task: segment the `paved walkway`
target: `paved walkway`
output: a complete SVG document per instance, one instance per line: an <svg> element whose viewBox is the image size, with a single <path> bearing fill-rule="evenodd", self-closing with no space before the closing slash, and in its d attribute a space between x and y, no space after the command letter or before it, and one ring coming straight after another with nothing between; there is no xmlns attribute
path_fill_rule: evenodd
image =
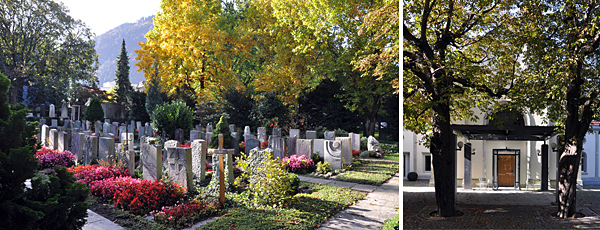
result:
<svg viewBox="0 0 600 230"><path fill-rule="evenodd" d="M329 229L379 229L384 225L384 221L394 217L400 213L395 207L399 207L399 174L396 174L387 182L379 186L367 185L331 180L300 176L300 180L313 183L329 184L337 186L350 188L359 191L368 192L367 196L362 200L357 201L356 204L349 207L337 214L321 225L320 230Z"/></svg>
<svg viewBox="0 0 600 230"><path fill-rule="evenodd" d="M600 228L600 217L588 207L579 205L578 212L583 213L587 217L572 219L558 219L551 216L552 213L557 211L557 206L552 204L555 200L555 195L551 192L503 190L499 191L485 190L468 190L458 189L456 199L457 210L465 214L461 216L446 218L429 216L431 212L436 211L435 194L433 187L403 187L403 229L525 229L558 229L589 228L596 229Z"/></svg>

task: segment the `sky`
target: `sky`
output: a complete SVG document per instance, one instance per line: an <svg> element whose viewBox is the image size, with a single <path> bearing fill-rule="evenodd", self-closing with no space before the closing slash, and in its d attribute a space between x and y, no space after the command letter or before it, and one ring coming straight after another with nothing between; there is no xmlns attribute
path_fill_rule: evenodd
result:
<svg viewBox="0 0 600 230"><path fill-rule="evenodd" d="M104 0L100 1L80 0L54 0L57 2L61 2L69 9L69 13L72 18L82 20L91 30L97 36L110 30L124 23L131 22L135 22L143 17L154 15L160 10L160 0Z"/></svg>

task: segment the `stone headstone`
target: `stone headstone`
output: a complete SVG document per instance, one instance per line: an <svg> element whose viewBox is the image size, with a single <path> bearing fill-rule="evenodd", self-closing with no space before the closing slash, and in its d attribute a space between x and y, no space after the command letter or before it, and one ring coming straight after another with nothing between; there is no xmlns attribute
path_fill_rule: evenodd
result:
<svg viewBox="0 0 600 230"><path fill-rule="evenodd" d="M81 125L81 121L79 120L78 120L74 123L76 124L75 128L77 128L82 129Z"/></svg>
<svg viewBox="0 0 600 230"><path fill-rule="evenodd" d="M342 145L340 141L337 141L325 140L325 148L324 159L325 161L330 163L330 166L332 170L342 169Z"/></svg>
<svg viewBox="0 0 600 230"><path fill-rule="evenodd" d="M136 123L136 127L138 130L141 126L142 128L142 122L141 121L137 121Z"/></svg>
<svg viewBox="0 0 600 230"><path fill-rule="evenodd" d="M105 118L104 121L104 123L109 123L110 125L111 121L109 118Z"/></svg>
<svg viewBox="0 0 600 230"><path fill-rule="evenodd" d="M61 109L61 117L63 117L67 118L68 116L68 109L66 104L64 103L63 102Z"/></svg>
<svg viewBox="0 0 600 230"><path fill-rule="evenodd" d="M92 122L86 120L85 123L85 131L87 131L91 130Z"/></svg>
<svg viewBox="0 0 600 230"><path fill-rule="evenodd" d="M246 143L245 148L247 154L251 152L251 150L260 146L260 142L259 141L256 137L252 136L252 138L246 139Z"/></svg>
<svg viewBox="0 0 600 230"><path fill-rule="evenodd" d="M201 132L202 130L202 126L200 125L195 125L195 130Z"/></svg>
<svg viewBox="0 0 600 230"><path fill-rule="evenodd" d="M41 106L40 104L40 116L42 117L46 117L47 113L47 112L46 108L47 109L46 105L42 104Z"/></svg>
<svg viewBox="0 0 600 230"><path fill-rule="evenodd" d="M205 140L197 139L196 139L191 142L192 156L192 171L195 177L202 181L206 179L205 175L206 169L206 159L207 145Z"/></svg>
<svg viewBox="0 0 600 230"><path fill-rule="evenodd" d="M132 127L135 126L135 121L131 120L130 123L130 124Z"/></svg>
<svg viewBox="0 0 600 230"><path fill-rule="evenodd" d="M49 133L49 143L48 147L53 150L59 149L58 148L58 130L54 129L51 129Z"/></svg>
<svg viewBox="0 0 600 230"><path fill-rule="evenodd" d="M103 160L106 162L110 162L116 159L115 156L115 145L114 138L106 137L102 137L100 138L99 139L99 159Z"/></svg>
<svg viewBox="0 0 600 230"><path fill-rule="evenodd" d="M175 140L176 140L180 143L184 143L185 139L184 138L184 133L182 129L180 128L178 129L176 129L174 133Z"/></svg>
<svg viewBox="0 0 600 230"><path fill-rule="evenodd" d="M122 133L120 137L121 143L125 144L129 145L128 146L127 150L134 150L134 138L135 138L133 133Z"/></svg>
<svg viewBox="0 0 600 230"><path fill-rule="evenodd" d="M83 133L86 135L92 135L92 131L84 131Z"/></svg>
<svg viewBox="0 0 600 230"><path fill-rule="evenodd" d="M127 129L128 133L130 133L134 134L135 132L135 125L129 125Z"/></svg>
<svg viewBox="0 0 600 230"><path fill-rule="evenodd" d="M71 122L67 119L64 119L63 124L63 128L65 129L69 128L69 123Z"/></svg>
<svg viewBox="0 0 600 230"><path fill-rule="evenodd" d="M141 146L141 153L143 172L143 178L147 180L151 180L153 181L160 180L162 176L162 167L163 163L162 158L162 145L156 145L152 144L142 143Z"/></svg>
<svg viewBox="0 0 600 230"><path fill-rule="evenodd" d="M212 124L209 123L206 128L206 131L209 132L213 132L213 128Z"/></svg>
<svg viewBox="0 0 600 230"><path fill-rule="evenodd" d="M54 118L52 117L56 117L55 110L55 106L52 104L50 104L49 109L49 117Z"/></svg>
<svg viewBox="0 0 600 230"><path fill-rule="evenodd" d="M312 130L308 130L307 132L306 130L306 139L317 139L317 132Z"/></svg>
<svg viewBox="0 0 600 230"><path fill-rule="evenodd" d="M84 147L85 139L85 135L84 133L74 132L72 138L73 142L72 149L72 153L76 156L78 160L82 160L83 158Z"/></svg>
<svg viewBox="0 0 600 230"><path fill-rule="evenodd" d="M351 138L349 137L336 137L336 140L340 141L342 144L342 150L343 164L350 165L352 162L352 147Z"/></svg>
<svg viewBox="0 0 600 230"><path fill-rule="evenodd" d="M237 132L231 132L231 143L234 148L234 152L235 156L238 156L240 151L239 150L239 146L238 141L239 136Z"/></svg>
<svg viewBox="0 0 600 230"><path fill-rule="evenodd" d="M103 123L103 125L102 132L105 133L109 133L110 131L110 123L105 123L107 122Z"/></svg>
<svg viewBox="0 0 600 230"><path fill-rule="evenodd" d="M298 139L298 136L291 136L287 138L287 144L288 148L287 156L289 156L296 155L297 153L296 147L296 143Z"/></svg>
<svg viewBox="0 0 600 230"><path fill-rule="evenodd" d="M250 126L245 126L244 131L244 135L251 135L251 133Z"/></svg>
<svg viewBox="0 0 600 230"><path fill-rule="evenodd" d="M295 137L300 138L300 130L298 129L290 129L289 133L289 137L292 137L297 136Z"/></svg>
<svg viewBox="0 0 600 230"><path fill-rule="evenodd" d="M273 128L272 131L272 135L279 136L281 136L281 128Z"/></svg>
<svg viewBox="0 0 600 230"><path fill-rule="evenodd" d="M190 142L192 142L197 139L200 139L200 131L196 130L190 130Z"/></svg>
<svg viewBox="0 0 600 230"><path fill-rule="evenodd" d="M230 124L229 127L230 132L235 132L235 124Z"/></svg>
<svg viewBox="0 0 600 230"><path fill-rule="evenodd" d="M42 145L47 146L49 145L49 131L50 129L48 125L43 124L41 130L41 139Z"/></svg>
<svg viewBox="0 0 600 230"><path fill-rule="evenodd" d="M206 137L205 141L206 140L208 145L210 145L210 141L213 134L212 132L206 132Z"/></svg>
<svg viewBox="0 0 600 230"><path fill-rule="evenodd" d="M61 131L59 132L58 133L58 144L57 149L61 152L65 151L67 146L68 146L67 139L68 135L66 131Z"/></svg>
<svg viewBox="0 0 600 230"><path fill-rule="evenodd" d="M94 159L97 159L98 151L98 137L96 136L85 136L84 151L84 163L85 165L89 165Z"/></svg>
<svg viewBox="0 0 600 230"><path fill-rule="evenodd" d="M261 143L266 141L267 140L266 133L266 128L264 127L258 127L257 131L258 135L258 139L260 142Z"/></svg>
<svg viewBox="0 0 600 230"><path fill-rule="evenodd" d="M367 142L367 147L368 151L371 151L380 152L381 150L379 142L373 136L369 136Z"/></svg>
<svg viewBox="0 0 600 230"><path fill-rule="evenodd" d="M118 123L114 122L110 125L110 133L114 133L113 134L118 136L119 137Z"/></svg>
<svg viewBox="0 0 600 230"><path fill-rule="evenodd" d="M274 150L268 148L262 149L257 148L250 150L247 159L249 171L250 175L254 175L265 176L265 172L262 170L265 166L265 163L269 161L272 158L266 157L268 152L272 153L273 151Z"/></svg>
<svg viewBox="0 0 600 230"><path fill-rule="evenodd" d="M118 131L119 129L118 133L118 137L121 138L121 136L124 132L125 134L127 130L127 127L123 125L121 125L120 127L119 125ZM119 140L122 142L122 139Z"/></svg>
<svg viewBox="0 0 600 230"><path fill-rule="evenodd" d="M360 134L352 133L349 134L349 135L352 139L352 150L355 151L360 151Z"/></svg>
<svg viewBox="0 0 600 230"><path fill-rule="evenodd" d="M324 156L325 150L324 139L313 139L313 153L318 154L322 159Z"/></svg>
<svg viewBox="0 0 600 230"><path fill-rule="evenodd" d="M175 140L169 140L165 142L164 147L165 149L179 147L181 143L179 141Z"/></svg>
<svg viewBox="0 0 600 230"><path fill-rule="evenodd" d="M135 151L131 150L129 151L124 151L124 152L120 154L121 159L119 159L120 161L125 163L127 166L130 176L134 176L135 172L136 165L135 164Z"/></svg>
<svg viewBox="0 0 600 230"><path fill-rule="evenodd" d="M139 129L138 135L140 139L141 137L146 135L145 128L144 126L141 126Z"/></svg>
<svg viewBox="0 0 600 230"><path fill-rule="evenodd" d="M269 143L268 141L269 148L273 149L274 152L273 153L274 158L281 159L283 159L285 155L285 141L282 137L273 135L272 134L269 138Z"/></svg>
<svg viewBox="0 0 600 230"><path fill-rule="evenodd" d="M51 127L58 127L58 120L56 119L52 119L51 122Z"/></svg>
<svg viewBox="0 0 600 230"><path fill-rule="evenodd" d="M46 123L46 119L40 119L39 123L41 124L39 125L45 125Z"/></svg>
<svg viewBox="0 0 600 230"><path fill-rule="evenodd" d="M80 120L78 112L79 106L74 105L74 106L71 107L71 120L77 121L75 120Z"/></svg>
<svg viewBox="0 0 600 230"><path fill-rule="evenodd" d="M100 134L101 133L102 123L100 123L99 121L95 123L94 128L94 133Z"/></svg>
<svg viewBox="0 0 600 230"><path fill-rule="evenodd" d="M325 132L324 133L324 139L327 140L335 140L335 132L331 131L327 131Z"/></svg>
<svg viewBox="0 0 600 230"><path fill-rule="evenodd" d="M192 153L191 148L174 147L176 148L167 148L168 159L168 170L170 179L174 182L183 186L189 191L191 191L193 187L192 157Z"/></svg>
<svg viewBox="0 0 600 230"><path fill-rule="evenodd" d="M154 135L154 133L151 125L147 123L146 124L146 129L145 127L146 133L146 135L150 137L153 137Z"/></svg>
<svg viewBox="0 0 600 230"><path fill-rule="evenodd" d="M298 139L296 142L296 155L303 155L308 157L310 159L313 151L313 140L309 139Z"/></svg>

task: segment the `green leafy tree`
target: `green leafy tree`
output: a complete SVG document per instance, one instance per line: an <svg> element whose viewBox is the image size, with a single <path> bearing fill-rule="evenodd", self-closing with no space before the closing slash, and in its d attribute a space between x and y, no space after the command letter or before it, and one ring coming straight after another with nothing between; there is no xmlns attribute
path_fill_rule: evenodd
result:
<svg viewBox="0 0 600 230"><path fill-rule="evenodd" d="M339 83L326 78L313 90L309 92L306 92L300 96L298 112L301 116L305 118L310 127L315 128L319 126L325 127L329 130L340 128L344 130L353 131L360 125L360 119L357 114L354 113L345 107L343 102L335 96L343 93Z"/></svg>
<svg viewBox="0 0 600 230"><path fill-rule="evenodd" d="M223 95L224 103L222 103L224 110L229 116L228 120L240 127L249 126L254 129L258 126L251 117L252 110L256 102L252 99L251 94L247 91L238 90L233 88L229 88Z"/></svg>
<svg viewBox="0 0 600 230"><path fill-rule="evenodd" d="M228 114L224 113L224 109L223 106L218 104L217 101L210 99L201 99L199 103L196 104L195 115L195 120L196 122L205 126L209 123L214 125L219 121L221 116L228 116Z"/></svg>
<svg viewBox="0 0 600 230"><path fill-rule="evenodd" d="M161 93L160 86L160 82L158 76L158 68L155 67L154 75L150 78L145 104L146 111L148 115L152 115L153 112L155 108L163 103L163 94Z"/></svg>
<svg viewBox="0 0 600 230"><path fill-rule="evenodd" d="M146 111L146 107L145 107L147 95L142 92L132 91L128 94L127 101L128 107L129 109L127 113L128 120L142 121L143 122L150 121L150 117Z"/></svg>
<svg viewBox="0 0 600 230"><path fill-rule="evenodd" d="M454 192L456 183L452 172L456 171L454 135L450 126L452 120L469 119L476 119L471 109L476 106L482 111L486 111L495 98L505 95L512 85L509 79L520 78L518 56L523 47L515 47L509 42L514 33L510 25L514 25L511 9L515 4L510 1L501 2L475 1L427 1L416 1L404 3L403 34L403 55L404 127L416 133L428 134L430 151L433 157L436 201L439 215L445 217L456 215Z"/></svg>
<svg viewBox="0 0 600 230"><path fill-rule="evenodd" d="M185 133L189 133L192 125L193 119L193 113L190 107L186 106L184 102L180 101L173 101L169 103L164 103L156 108L152 114L151 119L153 127L157 128L157 132L160 136L164 134L167 139L173 139L175 130L181 128Z"/></svg>
<svg viewBox="0 0 600 230"><path fill-rule="evenodd" d="M125 45L125 41L123 38L122 44L121 51L117 59L117 68L115 73L116 77L115 79L116 83L116 101L118 104L125 105L127 104L127 95L133 91L129 77L129 68L130 70L129 61L129 57L128 57Z"/></svg>
<svg viewBox="0 0 600 230"><path fill-rule="evenodd" d="M278 121L282 122L279 127L283 127L288 120L289 116L289 109L284 105L282 100L274 93L270 92L262 93L262 97L258 101L253 111L252 115L254 119L260 122L260 124L265 125L270 121L276 118Z"/></svg>
<svg viewBox="0 0 600 230"><path fill-rule="evenodd" d="M89 106L86 110L83 116L84 120L87 120L93 122L99 121L103 119L104 117L104 112L102 108L100 100L97 98L92 98Z"/></svg>
<svg viewBox="0 0 600 230"><path fill-rule="evenodd" d="M210 141L209 148L213 148L214 149L218 148L219 144L218 134L223 134L223 148L226 149L230 149L234 147L231 144L231 133L229 129L229 122L228 124L227 119L225 116L221 116L220 120L219 121L216 125L214 131L213 129L213 134Z"/></svg>
<svg viewBox="0 0 600 230"><path fill-rule="evenodd" d="M30 1L14 0L0 1L0 62L0 71L8 76L11 81L11 87L9 91L10 104L15 105L23 99L18 97L18 92L25 86L33 85L36 89L42 89L49 84L62 90L42 93L51 93L53 98L64 98L65 88L60 88L67 82L74 84L78 82L94 83L98 81L94 74L97 68L97 57L94 47L93 33L80 20L75 20L67 14L68 9L63 5L50 0ZM36 98L43 100L45 96L40 96ZM52 82L61 82L58 86Z"/></svg>

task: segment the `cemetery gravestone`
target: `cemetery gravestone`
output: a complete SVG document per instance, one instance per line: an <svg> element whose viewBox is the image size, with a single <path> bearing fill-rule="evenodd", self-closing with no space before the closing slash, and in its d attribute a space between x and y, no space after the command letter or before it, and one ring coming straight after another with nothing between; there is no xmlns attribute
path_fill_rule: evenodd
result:
<svg viewBox="0 0 600 230"><path fill-rule="evenodd" d="M102 133L109 133L110 131L110 124L105 122L106 123L103 123Z"/></svg>
<svg viewBox="0 0 600 230"><path fill-rule="evenodd" d="M188 191L192 190L193 184L192 163L192 159L191 148L174 147L176 148L167 148L168 159L169 169L169 175L170 179L178 184L183 185Z"/></svg>
<svg viewBox="0 0 600 230"><path fill-rule="evenodd" d="M296 155L297 154L296 143L298 139L298 136L291 136L287 138L288 153L287 151L288 156Z"/></svg>
<svg viewBox="0 0 600 230"><path fill-rule="evenodd" d="M58 148L58 130L54 129L51 129L49 135L49 145L48 147L53 150L59 149Z"/></svg>
<svg viewBox="0 0 600 230"><path fill-rule="evenodd" d="M251 135L251 133L250 126L245 126L244 131L244 135Z"/></svg>
<svg viewBox="0 0 600 230"><path fill-rule="evenodd" d="M39 125L46 125L46 119L40 119L39 123L41 124Z"/></svg>
<svg viewBox="0 0 600 230"><path fill-rule="evenodd" d="M272 129L273 135L277 136L281 136L281 128L274 128Z"/></svg>
<svg viewBox="0 0 600 230"><path fill-rule="evenodd" d="M94 134L95 132L98 137L101 132L102 124L103 123L100 123L99 121L95 123L94 128Z"/></svg>
<svg viewBox="0 0 600 230"><path fill-rule="evenodd" d="M105 161L106 162L115 160L115 145L114 138L106 137L101 137L99 140L99 157L100 159Z"/></svg>
<svg viewBox="0 0 600 230"><path fill-rule="evenodd" d="M266 128L264 127L258 127L257 132L258 130L258 139L260 142L261 143L266 141L267 140L266 137Z"/></svg>
<svg viewBox="0 0 600 230"><path fill-rule="evenodd" d="M84 151L84 163L85 165L89 165L94 159L97 159L98 151L98 137L96 136L85 136Z"/></svg>
<svg viewBox="0 0 600 230"><path fill-rule="evenodd" d="M77 156L77 159L80 160L82 159L85 140L85 135L84 133L74 132L73 135L73 140L72 153Z"/></svg>
<svg viewBox="0 0 600 230"><path fill-rule="evenodd" d="M246 139L246 144L245 149L247 154L251 152L251 150L260 146L260 144L259 140L255 137L252 136L252 138Z"/></svg>
<svg viewBox="0 0 600 230"><path fill-rule="evenodd" d="M134 134L132 133L122 133L120 137L121 139L121 143L128 145L127 151L128 150L134 150Z"/></svg>
<svg viewBox="0 0 600 230"><path fill-rule="evenodd" d="M324 144L325 140L323 139L314 139L313 142L313 153L317 153L322 159L324 156L325 150L325 146Z"/></svg>
<svg viewBox="0 0 600 230"><path fill-rule="evenodd" d="M104 123L109 123L110 124L111 123L109 118L105 118Z"/></svg>
<svg viewBox="0 0 600 230"><path fill-rule="evenodd" d="M336 137L336 140L340 141L342 145L342 150L343 164L350 165L352 161L352 147L351 138L349 137Z"/></svg>
<svg viewBox="0 0 600 230"><path fill-rule="evenodd" d="M238 156L240 151L239 150L238 137L238 133L236 132L231 132L231 143L234 148L234 152L235 156Z"/></svg>
<svg viewBox="0 0 600 230"><path fill-rule="evenodd" d="M86 126L85 124L86 129L85 130L87 131L91 129L92 123L91 122L86 120L85 122Z"/></svg>
<svg viewBox="0 0 600 230"><path fill-rule="evenodd" d="M206 137L205 141L206 139L208 146L210 143L210 141L213 134L212 132L206 132Z"/></svg>
<svg viewBox="0 0 600 230"><path fill-rule="evenodd" d="M190 142L192 142L197 139L199 139L200 135L200 131L196 130L190 130Z"/></svg>
<svg viewBox="0 0 600 230"><path fill-rule="evenodd" d="M371 151L380 152L381 150L379 143L373 136L369 136L368 139L367 143L367 147L368 151Z"/></svg>
<svg viewBox="0 0 600 230"><path fill-rule="evenodd" d="M206 159L207 145L205 140L197 139L196 139L191 142L192 156L192 171L196 178L200 179L202 181L206 179L205 177L206 167Z"/></svg>
<svg viewBox="0 0 600 230"><path fill-rule="evenodd" d="M273 154L274 158L281 159L283 159L285 152L284 154L285 148L285 141L282 137L273 135L272 134L269 138L269 143L268 141L269 148L273 149L274 153Z"/></svg>
<svg viewBox="0 0 600 230"><path fill-rule="evenodd" d="M200 125L196 125L195 128L195 130L201 132L202 130L202 126Z"/></svg>
<svg viewBox="0 0 600 230"><path fill-rule="evenodd" d="M49 117L54 118L52 117L56 117L55 111L55 107L52 103L49 107L50 108L49 111Z"/></svg>
<svg viewBox="0 0 600 230"><path fill-rule="evenodd" d="M68 110L67 105L63 103L62 107L61 108L61 117L68 117Z"/></svg>
<svg viewBox="0 0 600 230"><path fill-rule="evenodd" d="M52 119L51 122L51 127L58 127L58 120L56 119Z"/></svg>
<svg viewBox="0 0 600 230"><path fill-rule="evenodd" d="M230 124L229 127L229 129L231 133L235 132L235 124Z"/></svg>
<svg viewBox="0 0 600 230"><path fill-rule="evenodd" d="M296 149L297 155L303 155L308 157L310 159L313 151L313 140L309 139L298 139L296 143Z"/></svg>
<svg viewBox="0 0 600 230"><path fill-rule="evenodd" d="M58 133L58 144L57 149L61 152L65 151L67 145L66 141L67 137L67 132L63 131L59 132Z"/></svg>
<svg viewBox="0 0 600 230"><path fill-rule="evenodd" d="M290 129L289 133L289 137L295 137L300 138L300 130L298 129Z"/></svg>
<svg viewBox="0 0 600 230"><path fill-rule="evenodd" d="M63 128L65 129L69 128L69 123L71 122L67 119L64 119L63 122Z"/></svg>
<svg viewBox="0 0 600 230"><path fill-rule="evenodd" d="M342 143L339 141L334 140L334 141L329 140L325 140L325 148L324 159L325 161L330 163L331 170L335 170L342 169Z"/></svg>
<svg viewBox="0 0 600 230"><path fill-rule="evenodd" d="M41 139L42 145L47 146L49 145L48 141L49 137L49 126L48 126L44 124L42 125L41 134Z"/></svg>
<svg viewBox="0 0 600 230"><path fill-rule="evenodd" d="M184 135L183 130L179 128L180 129L176 129L174 135L175 139L180 143L184 143L185 139L184 141ZM177 147L179 147L178 145Z"/></svg>
<svg viewBox="0 0 600 230"><path fill-rule="evenodd" d="M42 105L44 104L40 105L40 115L41 117L45 117L47 113L45 112L47 112L46 109L46 105Z"/></svg>
<svg viewBox="0 0 600 230"><path fill-rule="evenodd" d="M335 140L335 132L331 131L327 131L325 132L324 133L324 139L327 140Z"/></svg>
<svg viewBox="0 0 600 230"><path fill-rule="evenodd" d="M146 124L146 135L150 137L153 137L154 136L154 132L153 131L152 126L147 123Z"/></svg>
<svg viewBox="0 0 600 230"><path fill-rule="evenodd" d="M212 133L213 132L213 128L212 124L209 123L206 128L207 132L211 132Z"/></svg>
<svg viewBox="0 0 600 230"><path fill-rule="evenodd" d="M162 176L162 145L156 145L152 144L142 143L141 146L143 174L143 178L147 180L151 180L153 181L160 180Z"/></svg>
<svg viewBox="0 0 600 230"><path fill-rule="evenodd" d="M360 134L352 133L352 149L355 150L360 151L360 138L361 140Z"/></svg>
<svg viewBox="0 0 600 230"><path fill-rule="evenodd" d="M138 130L141 126L142 128L142 123L139 121L137 121L136 123L136 127Z"/></svg>

